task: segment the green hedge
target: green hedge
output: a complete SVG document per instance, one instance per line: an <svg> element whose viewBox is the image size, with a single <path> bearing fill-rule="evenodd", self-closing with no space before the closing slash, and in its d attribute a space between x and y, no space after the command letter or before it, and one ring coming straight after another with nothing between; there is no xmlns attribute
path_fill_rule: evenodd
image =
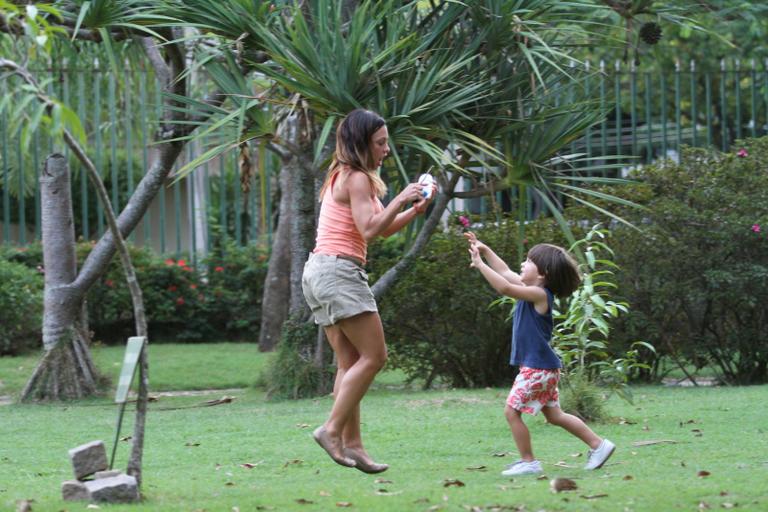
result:
<svg viewBox="0 0 768 512"><path fill-rule="evenodd" d="M651 342L661 353L694 367L715 366L726 382L745 384L768 382L768 338L764 326L768 316L768 186L768 137L737 142L732 153L724 154L714 150L690 149L683 152L680 163L644 167L633 176L641 183L627 193L646 206L646 210L625 212L643 232L617 227L612 242L622 271L618 275L619 291L631 305L631 313L613 332L627 344L641 337Z"/></svg>
<svg viewBox="0 0 768 512"><path fill-rule="evenodd" d="M149 250L130 246L129 249L142 290L148 319L149 335L156 341L173 341L177 342L251 340L257 339L260 325L263 282L266 275L268 255L256 246L241 248L228 246L213 253L197 267L193 268L189 260L157 256ZM119 261L114 258L108 271L90 290L87 297L90 327L94 334L94 340L106 343L121 343L134 332L133 310L130 296ZM39 243L25 248L6 248L0 252L0 260L13 261L34 270L42 265L42 249ZM90 243L79 243L77 247L78 262L80 266L91 249Z"/></svg>
<svg viewBox="0 0 768 512"><path fill-rule="evenodd" d="M19 263L8 261L0 258L0 356L7 355L16 355L39 345L41 336L43 276L39 270L29 268Z"/></svg>

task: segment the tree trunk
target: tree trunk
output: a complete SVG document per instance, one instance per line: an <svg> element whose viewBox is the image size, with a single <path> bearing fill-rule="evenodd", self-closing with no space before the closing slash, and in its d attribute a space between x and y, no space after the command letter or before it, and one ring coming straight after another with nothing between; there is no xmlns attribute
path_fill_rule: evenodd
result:
<svg viewBox="0 0 768 512"><path fill-rule="evenodd" d="M274 233L267 275L265 279L262 306L261 323L259 337L259 351L272 351L279 341L282 326L287 318L290 300L290 217L289 210L292 199L290 169L284 165L280 172L279 180L281 193L277 228Z"/></svg>
<svg viewBox="0 0 768 512"><path fill-rule="evenodd" d="M97 388L97 376L88 346L86 327L79 328L84 293L71 286L76 277L77 267L69 169L65 157L59 154L53 154L47 158L40 178L41 216L45 278L43 328L43 341L45 353L23 391L21 401L46 400L70 400L94 394Z"/></svg>
<svg viewBox="0 0 768 512"><path fill-rule="evenodd" d="M308 318L310 312L303 295L301 283L304 265L308 258L309 252L313 249L316 228L315 221L315 174L308 162L312 162L312 147L310 137L311 120L305 110L297 109L296 113L289 115L284 125L286 139L294 142L298 151L291 154L284 164L289 173L291 183L290 187L292 196L290 203L290 252L291 256L290 277L290 297L289 316L300 319Z"/></svg>

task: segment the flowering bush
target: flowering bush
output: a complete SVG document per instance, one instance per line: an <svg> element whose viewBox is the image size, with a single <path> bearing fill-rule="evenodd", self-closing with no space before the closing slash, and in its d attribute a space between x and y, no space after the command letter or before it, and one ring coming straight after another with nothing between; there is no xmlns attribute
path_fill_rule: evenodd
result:
<svg viewBox="0 0 768 512"><path fill-rule="evenodd" d="M257 340L260 323L262 291L268 256L264 251L253 246L241 248L229 245L217 250L194 268L189 258L159 257L149 250L128 246L143 295L150 336L153 340L170 341L215 341L244 339ZM105 343L122 342L134 332L133 307L120 263L115 257L106 273L90 290L87 297L90 329L94 332L94 339ZM16 248L4 251L0 258L23 264L37 274L42 270L42 249L39 243L23 248ZM86 242L77 244L78 266L82 263L93 246ZM39 340L40 323L38 318L35 322Z"/></svg>
<svg viewBox="0 0 768 512"><path fill-rule="evenodd" d="M768 138L740 141L732 154L698 148L685 150L678 164L669 163L644 167L634 176L639 182L628 195L648 208L644 210L627 210L621 213L643 230L615 227L612 244L620 270L616 275L622 299L631 304L631 314L617 321L611 336L628 346L634 340L643 339L653 344L659 353L685 367L715 366L724 382L747 384L768 382L768 338L765 334L764 319L768 317L768 237L762 228L768 221L768 202L765 197L768 186Z"/></svg>

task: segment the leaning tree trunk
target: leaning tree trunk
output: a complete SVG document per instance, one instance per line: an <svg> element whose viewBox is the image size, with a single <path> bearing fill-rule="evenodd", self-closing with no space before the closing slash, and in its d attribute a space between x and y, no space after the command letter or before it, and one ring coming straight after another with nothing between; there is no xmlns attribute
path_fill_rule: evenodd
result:
<svg viewBox="0 0 768 512"><path fill-rule="evenodd" d="M290 169L284 165L280 172L279 182L281 194L279 206L278 224L274 234L267 274L264 283L264 290L262 302L261 321L259 336L259 351L272 351L280 339L281 328L287 318L290 300L290 270L291 266L290 241L290 204L292 200Z"/></svg>
<svg viewBox="0 0 768 512"><path fill-rule="evenodd" d="M97 389L96 383L97 375L88 349L85 328L79 328L83 298L82 291L72 286L77 274L77 265L69 169L65 157L60 154L52 154L46 161L40 178L41 216L45 278L43 328L43 341L45 353L23 391L21 401L75 399L94 394Z"/></svg>
<svg viewBox="0 0 768 512"><path fill-rule="evenodd" d="M290 296L289 316L304 319L308 318L310 312L303 295L301 283L304 265L308 258L309 253L313 249L316 229L315 214L315 174L310 164L312 160L312 147L310 137L311 120L305 110L301 109L296 114L291 116L287 122L287 132L296 143L298 152L291 155L290 159L284 163L288 170L291 181L290 189L292 194L290 218L290 250L291 256L290 279Z"/></svg>

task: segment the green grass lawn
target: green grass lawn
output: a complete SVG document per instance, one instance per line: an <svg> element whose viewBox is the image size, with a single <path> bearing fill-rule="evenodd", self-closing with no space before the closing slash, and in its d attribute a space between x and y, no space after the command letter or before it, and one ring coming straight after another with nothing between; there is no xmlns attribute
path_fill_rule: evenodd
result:
<svg viewBox="0 0 768 512"><path fill-rule="evenodd" d="M216 344L151 344L149 348L150 384L152 391L196 390L217 388L221 389L253 386L262 370L267 364L272 354L259 353L257 344L249 343L218 343ZM0 357L0 395L18 396L39 359L39 353L21 357ZM95 346L92 351L95 364L115 385L119 377L125 346Z"/></svg>
<svg viewBox="0 0 768 512"><path fill-rule="evenodd" d="M144 457L144 503L103 507L111 511L168 511L334 510L349 502L351 510L425 511L430 510L546 510L651 511L717 509L734 506L739 510L768 510L764 489L768 463L768 412L762 405L768 386L733 388L635 388L634 406L612 398L607 405L613 421L593 427L619 445L616 454L601 471L583 472L584 446L561 429L546 425L541 417L529 419L536 453L544 464L547 479L528 476L511 479L499 475L505 464L515 461L514 446L502 413L506 389L420 391L396 386L402 375L386 373L363 403L363 429L369 451L392 468L382 475L368 475L333 464L310 437L311 429L326 418L331 398L266 403L262 391L251 388L226 393L236 398L232 403L210 407L199 406L205 401L221 395L165 397L150 403ZM110 451L118 409L107 398L55 405L8 405L0 407L0 510L13 510L18 499L34 499L33 511L86 510L86 504L60 501L60 482L72 477L66 450L82 443L102 438ZM251 346L231 345L207 346L208 361L191 351L204 346L153 346L151 356L153 392L161 386L233 388L253 382L265 358ZM576 480L578 490L556 494L550 491L548 479L565 476ZM95 357L105 369L122 358L99 348ZM3 381L10 382L5 373L24 364L19 359L0 360ZM125 467L130 443L119 442L117 467ZM635 441L668 440L676 442L634 447ZM130 435L132 414L127 413L123 432Z"/></svg>

